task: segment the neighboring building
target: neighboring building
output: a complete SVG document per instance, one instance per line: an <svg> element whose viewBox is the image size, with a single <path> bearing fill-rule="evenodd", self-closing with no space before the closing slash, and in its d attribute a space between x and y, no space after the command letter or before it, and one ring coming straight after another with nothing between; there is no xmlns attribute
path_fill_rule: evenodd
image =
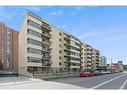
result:
<svg viewBox="0 0 127 95"><path fill-rule="evenodd" d="M83 70L86 71L91 71L92 69L92 47L90 45L86 44L83 44L82 42L82 62Z"/></svg>
<svg viewBox="0 0 127 95"><path fill-rule="evenodd" d="M94 48L92 50L93 55L92 53L93 57L92 55L93 61L93 70L99 69L98 68L98 67L100 64L100 51Z"/></svg>
<svg viewBox="0 0 127 95"><path fill-rule="evenodd" d="M107 58L105 56L101 56L100 59L100 66L106 66L107 62Z"/></svg>
<svg viewBox="0 0 127 95"><path fill-rule="evenodd" d="M6 70L13 70L17 72L18 70L18 37L19 33L15 30L8 27L3 23L0 23L0 66L1 66L0 68Z"/></svg>
<svg viewBox="0 0 127 95"><path fill-rule="evenodd" d="M112 71L118 71L116 72L123 71L123 64L119 63L112 63L111 66Z"/></svg>
<svg viewBox="0 0 127 95"><path fill-rule="evenodd" d="M83 70L88 71L95 71L96 70L98 65L100 64L100 59L99 61L100 56L100 52L96 49L91 47L90 45L86 44L82 44L82 58L81 56L82 60L82 66Z"/></svg>

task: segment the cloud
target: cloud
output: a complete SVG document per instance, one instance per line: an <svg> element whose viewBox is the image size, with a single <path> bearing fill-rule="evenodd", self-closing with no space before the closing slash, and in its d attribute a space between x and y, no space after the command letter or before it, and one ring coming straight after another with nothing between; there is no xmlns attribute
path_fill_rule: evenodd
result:
<svg viewBox="0 0 127 95"><path fill-rule="evenodd" d="M33 6L28 6L30 7L25 7L26 9L36 11L40 11L41 8L36 6L35 7Z"/></svg>
<svg viewBox="0 0 127 95"><path fill-rule="evenodd" d="M50 12L50 15L60 15L64 13L62 10L58 10L60 11L54 11Z"/></svg>
<svg viewBox="0 0 127 95"><path fill-rule="evenodd" d="M66 28L67 26L66 25L62 25L62 28Z"/></svg>
<svg viewBox="0 0 127 95"><path fill-rule="evenodd" d="M69 13L70 15L74 15L78 13L80 10L84 9L84 7L82 6L78 6L73 9L75 10Z"/></svg>
<svg viewBox="0 0 127 95"><path fill-rule="evenodd" d="M11 19L12 17L12 12L11 14L7 12L5 7L0 7L0 18L3 19Z"/></svg>

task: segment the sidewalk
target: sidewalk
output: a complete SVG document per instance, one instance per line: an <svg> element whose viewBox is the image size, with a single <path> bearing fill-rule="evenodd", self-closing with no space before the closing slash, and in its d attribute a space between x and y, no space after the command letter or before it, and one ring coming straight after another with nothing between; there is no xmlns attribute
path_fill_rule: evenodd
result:
<svg viewBox="0 0 127 95"><path fill-rule="evenodd" d="M76 77L80 75L78 74L66 74L62 75L58 74L60 75L35 75L34 78L36 78L45 80L56 79L61 78L72 77Z"/></svg>
<svg viewBox="0 0 127 95"><path fill-rule="evenodd" d="M37 79L21 76L19 77L10 77L6 78L8 77L0 78L0 89L85 89L79 86L68 84L55 82L40 80L42 79Z"/></svg>

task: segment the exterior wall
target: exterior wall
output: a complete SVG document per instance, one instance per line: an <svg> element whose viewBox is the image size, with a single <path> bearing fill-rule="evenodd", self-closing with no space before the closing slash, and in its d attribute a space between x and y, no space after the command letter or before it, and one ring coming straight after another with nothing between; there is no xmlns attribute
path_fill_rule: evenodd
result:
<svg viewBox="0 0 127 95"><path fill-rule="evenodd" d="M8 27L5 27L7 26L3 23L0 23L0 45L1 43L0 48L0 60L2 63L2 56L4 56L3 62L4 66L3 69L8 69L18 71L18 37L19 33L16 31ZM4 32L4 36L2 38L2 35ZM3 50L2 48L3 46ZM3 30L3 33L2 32Z"/></svg>
<svg viewBox="0 0 127 95"><path fill-rule="evenodd" d="M94 48L93 49L90 45L86 44L83 44L82 42L82 57L81 55L82 61L82 70L85 71L95 71L97 68L98 64L101 64L99 62L101 61L98 59L100 59L99 55L100 57L100 54L98 50Z"/></svg>
<svg viewBox="0 0 127 95"><path fill-rule="evenodd" d="M51 43L52 43L51 46L52 49L51 54L51 60L52 64L51 67L54 68L58 69L61 68L62 60L62 48L60 48L60 45L63 45L61 44L62 42L62 37L58 34L62 32L58 29L54 27L52 27L52 29L51 36L52 34ZM60 52L61 50L61 54Z"/></svg>
<svg viewBox="0 0 127 95"><path fill-rule="evenodd" d="M97 69L97 68L100 64L100 53L97 49L93 48L93 68L96 69Z"/></svg>
<svg viewBox="0 0 127 95"><path fill-rule="evenodd" d="M63 51L62 49L63 59L63 64L64 62L63 67L65 71L69 71L70 69L70 64L71 66L70 59L70 34L69 34L65 32L61 33L64 35L62 35L63 39L62 42L62 47Z"/></svg>
<svg viewBox="0 0 127 95"><path fill-rule="evenodd" d="M83 66L82 64L83 70L87 71L91 71L92 69L92 63L93 65L92 56L92 47L90 45L86 44L82 44L82 62Z"/></svg>
<svg viewBox="0 0 127 95"><path fill-rule="evenodd" d="M68 70L76 71L80 71L81 63L81 59L82 61L83 67L86 69L92 69L92 68L94 61L95 61L95 67L97 63L97 57L98 59L97 53L99 52L95 52L94 56L92 56L93 53L92 48L90 45L84 44L82 45L81 44L80 40L70 34L63 31L57 28L50 24L46 21L34 14L29 11L27 11L19 34L19 74L30 76L32 75L30 71L29 72L29 68L36 68L36 72L50 71L51 69L60 71L61 69L65 71L70 71ZM28 52L28 48L32 48L40 50L43 53L39 54L33 54L33 52L31 53ZM46 59L44 59L44 55L46 55L47 51L45 51L44 47L45 47L49 48L48 53L48 55L49 65L44 65ZM28 43L29 38L30 38L34 40L38 41L42 43L40 46L38 46L32 43ZM31 19L34 23L39 24L39 28L41 25L41 29L38 29L28 24L29 21L29 24ZM29 29L33 30L41 35L41 37L38 37L34 35L29 34L28 29ZM28 57L36 57L36 59L34 61L36 62L28 62ZM36 61L35 61L38 58L42 60L41 62L40 60L38 64ZM48 24L48 27L44 27L46 26L43 24ZM46 35L49 37L47 39ZM47 35L47 31L48 31L48 35ZM81 57L81 53L82 51L82 55ZM50 29L48 28L51 27ZM82 50L81 47L81 46L82 46ZM45 38L45 42L44 40ZM34 72L33 70L32 72ZM37 26L38 28L38 25ZM46 29L47 28L49 29ZM43 33L44 32L46 33ZM95 57L95 60L94 59Z"/></svg>
<svg viewBox="0 0 127 95"><path fill-rule="evenodd" d="M41 69L37 69L41 67L42 72L44 70L50 69L51 63L51 58L50 60L51 56L50 51L51 50L50 45L51 44L50 39L50 32L51 30L46 28L50 28L47 26L45 28L45 25L49 25L48 23L39 17L32 13L28 11L26 11L26 13L22 27L20 31L19 38L19 74L26 75L27 73L28 77L31 73L29 72L35 72L33 71L39 72L37 71ZM41 42L41 46L36 45L34 45L38 43L32 42L33 43L28 43L29 41L29 39L31 39L35 41L39 41L40 44ZM32 50L29 52L28 52L30 48L35 49L33 50L38 50L40 51L36 51L36 52ZM35 58L33 59L28 59L30 58ZM30 34L30 32L32 33L34 34ZM32 23L29 22L32 21ZM39 62L36 61L39 60ZM31 26L34 25L36 26ZM37 29L40 28L42 29ZM26 71L21 71L24 70ZM33 25L30 25L31 24Z"/></svg>

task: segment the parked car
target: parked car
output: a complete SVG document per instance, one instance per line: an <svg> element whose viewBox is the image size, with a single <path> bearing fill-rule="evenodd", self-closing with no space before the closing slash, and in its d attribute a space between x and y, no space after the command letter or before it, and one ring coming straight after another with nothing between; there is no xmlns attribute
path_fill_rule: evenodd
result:
<svg viewBox="0 0 127 95"><path fill-rule="evenodd" d="M81 72L80 75L80 77L92 77L93 75L93 73L87 72Z"/></svg>
<svg viewBox="0 0 127 95"><path fill-rule="evenodd" d="M92 73L94 74L92 75L97 76L102 75L104 74L99 71L96 71Z"/></svg>

